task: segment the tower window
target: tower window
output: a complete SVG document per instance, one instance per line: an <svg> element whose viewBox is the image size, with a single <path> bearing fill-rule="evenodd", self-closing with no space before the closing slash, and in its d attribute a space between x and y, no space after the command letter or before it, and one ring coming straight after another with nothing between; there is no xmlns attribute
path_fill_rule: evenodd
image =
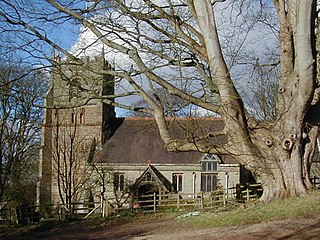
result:
<svg viewBox="0 0 320 240"><path fill-rule="evenodd" d="M71 113L71 123L74 124L75 122L75 114L73 113Z"/></svg>
<svg viewBox="0 0 320 240"><path fill-rule="evenodd" d="M79 79L75 78L73 78L69 80L69 103L73 98L78 97L79 97L79 87L78 87L80 83Z"/></svg>
<svg viewBox="0 0 320 240"><path fill-rule="evenodd" d="M84 114L82 113L80 113L80 124L84 124Z"/></svg>

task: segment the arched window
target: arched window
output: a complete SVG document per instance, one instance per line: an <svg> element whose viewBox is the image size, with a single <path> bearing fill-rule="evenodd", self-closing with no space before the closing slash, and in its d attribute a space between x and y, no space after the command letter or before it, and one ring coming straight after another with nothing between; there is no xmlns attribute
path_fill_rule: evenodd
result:
<svg viewBox="0 0 320 240"><path fill-rule="evenodd" d="M202 157L201 162L201 168L202 172L216 172L218 169L218 164L220 161L218 157L216 155L212 154L206 154Z"/></svg>
<svg viewBox="0 0 320 240"><path fill-rule="evenodd" d="M82 113L80 113L80 124L84 124L84 114Z"/></svg>
<svg viewBox="0 0 320 240"><path fill-rule="evenodd" d="M69 102L74 98L80 97L79 96L79 91L80 79L77 77L72 77L69 81L68 83L69 87Z"/></svg>
<svg viewBox="0 0 320 240"><path fill-rule="evenodd" d="M71 113L71 123L74 124L75 122L75 114L73 113Z"/></svg>
<svg viewBox="0 0 320 240"><path fill-rule="evenodd" d="M181 173L174 173L172 174L172 178L173 190L176 191L182 191L183 181L183 174Z"/></svg>
<svg viewBox="0 0 320 240"><path fill-rule="evenodd" d="M201 164L201 191L204 192L210 192L216 190L218 186L218 177L217 173L220 161L221 161L219 157L217 155L211 154L205 154L202 158L200 162Z"/></svg>
<svg viewBox="0 0 320 240"><path fill-rule="evenodd" d="M145 181L149 182L152 181L152 177L150 173L148 171L145 175Z"/></svg>
<svg viewBox="0 0 320 240"><path fill-rule="evenodd" d="M212 174L208 173L209 174L203 173L201 175L201 191L204 192L210 192L216 190L218 185L218 181L217 176L216 174Z"/></svg>
<svg viewBox="0 0 320 240"><path fill-rule="evenodd" d="M58 110L56 109L53 111L54 115L54 120L58 122Z"/></svg>
<svg viewBox="0 0 320 240"><path fill-rule="evenodd" d="M116 172L118 173L114 173L114 190L117 191L123 191L125 187L125 178L124 173L122 173Z"/></svg>

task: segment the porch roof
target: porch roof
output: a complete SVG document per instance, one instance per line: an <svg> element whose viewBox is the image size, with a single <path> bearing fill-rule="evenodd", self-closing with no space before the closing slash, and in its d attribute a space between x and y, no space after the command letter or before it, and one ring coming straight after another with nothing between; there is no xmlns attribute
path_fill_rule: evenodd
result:
<svg viewBox="0 0 320 240"><path fill-rule="evenodd" d="M146 179L146 174L149 173L151 174L152 178L152 182L158 185L159 188L163 191L167 192L171 191L171 183L157 168L150 164L148 164L148 166L146 170L142 173L140 177L138 177L132 187L132 189L136 189L142 184L147 183L149 183L145 181Z"/></svg>

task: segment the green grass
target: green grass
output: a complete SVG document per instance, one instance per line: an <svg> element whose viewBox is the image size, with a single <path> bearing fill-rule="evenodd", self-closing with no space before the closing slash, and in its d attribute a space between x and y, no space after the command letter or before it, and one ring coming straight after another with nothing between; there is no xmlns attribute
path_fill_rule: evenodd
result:
<svg viewBox="0 0 320 240"><path fill-rule="evenodd" d="M280 199L272 201L268 203L252 203L235 208L235 207L226 208L222 211L208 212L203 212L200 216L185 218L179 221L198 228L207 228L227 226L241 225L265 222L287 219L320 217L320 190L317 191L312 191L305 197L290 198L282 200Z"/></svg>

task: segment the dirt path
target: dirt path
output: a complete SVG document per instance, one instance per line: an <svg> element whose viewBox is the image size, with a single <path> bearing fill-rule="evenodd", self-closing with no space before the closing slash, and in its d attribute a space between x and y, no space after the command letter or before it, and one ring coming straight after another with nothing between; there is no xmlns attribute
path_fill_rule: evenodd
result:
<svg viewBox="0 0 320 240"><path fill-rule="evenodd" d="M192 239L211 240L218 239L233 240L235 239L240 240L273 239L320 239L320 219L299 219L301 220L281 221L243 226L206 229L190 229L175 223L160 222L149 225L135 227L136 232L132 231L132 226L126 225L118 229L111 228L108 232L104 232L99 239L120 239L143 240L181 240Z"/></svg>
<svg viewBox="0 0 320 240"><path fill-rule="evenodd" d="M241 240L272 239L320 239L320 218L315 219L309 219L287 220L273 222L260 224L232 227L215 228L209 229L196 229L188 227L174 219L154 221L137 221L108 226L100 224L97 226L89 226L84 222L79 223L66 227L60 227L54 228L48 231L39 231L24 233L19 236L0 238L3 239L35 239L56 240L60 239L67 240L83 240L81 239L108 240L176 240L197 239L206 240L223 239L230 240L237 239Z"/></svg>

